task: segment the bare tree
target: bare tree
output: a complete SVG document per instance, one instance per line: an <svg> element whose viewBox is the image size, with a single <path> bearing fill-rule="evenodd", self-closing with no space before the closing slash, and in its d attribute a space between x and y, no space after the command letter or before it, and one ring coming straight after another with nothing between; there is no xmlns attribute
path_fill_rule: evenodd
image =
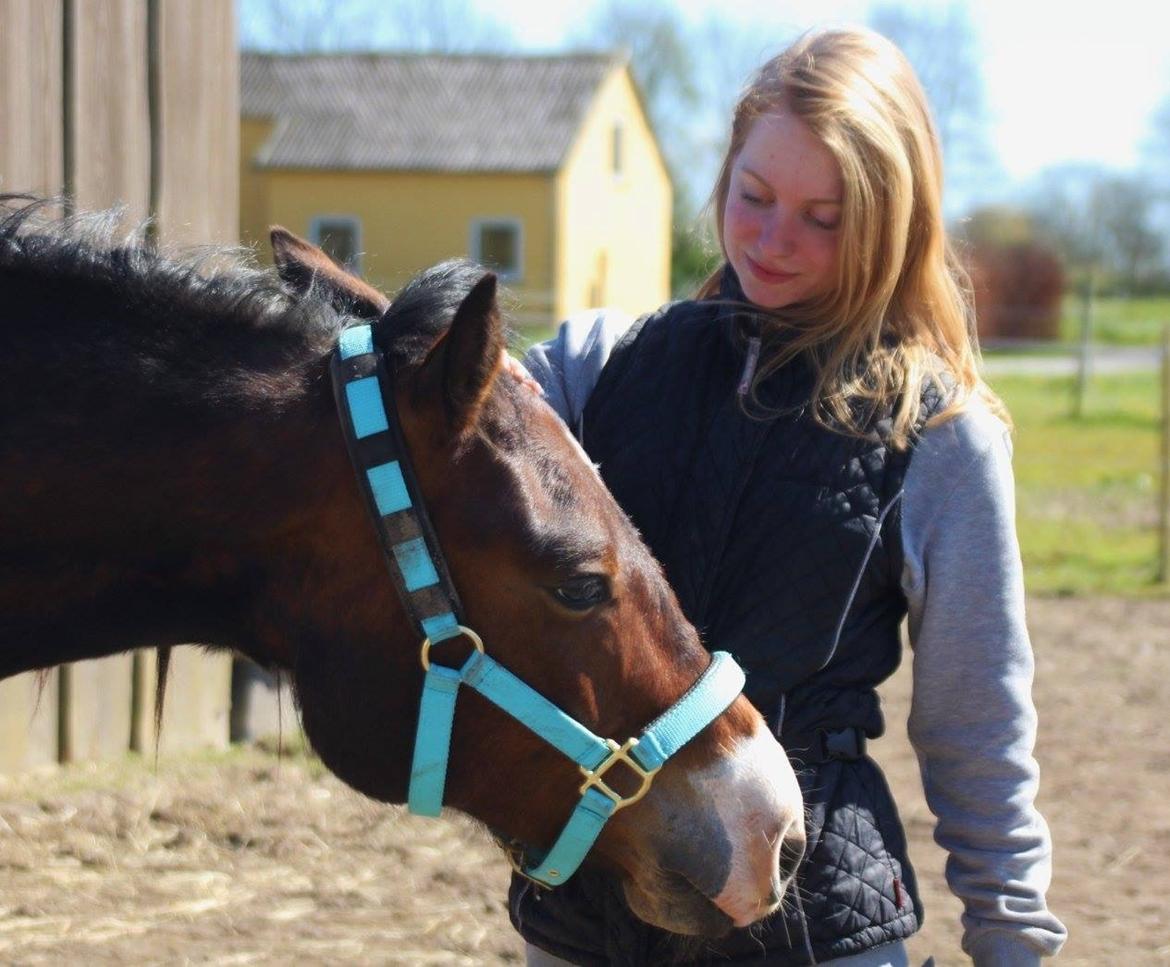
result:
<svg viewBox="0 0 1170 967"><path fill-rule="evenodd" d="M1130 292L1134 291L1155 268L1165 250L1165 239L1153 222L1151 203L1154 188L1150 181L1136 174L1110 176L1098 185L1095 195L1095 205L1106 242L1106 252L1113 267L1118 274L1120 283Z"/></svg>
<svg viewBox="0 0 1170 967"><path fill-rule="evenodd" d="M1067 263L1081 274L1099 277L1107 272L1121 288L1132 291L1157 269L1167 241L1157 225L1151 199L1156 192L1149 178L1139 173L1116 173L1094 165L1073 165L1056 166L1044 172L1029 207L1041 231L1061 252Z"/></svg>
<svg viewBox="0 0 1170 967"><path fill-rule="evenodd" d="M988 136L989 121L978 38L966 5L960 2L953 2L943 8L925 8L902 3L881 3L872 8L869 18L870 26L897 44L915 69L929 99L951 182L979 182L991 175L997 167L997 160Z"/></svg>

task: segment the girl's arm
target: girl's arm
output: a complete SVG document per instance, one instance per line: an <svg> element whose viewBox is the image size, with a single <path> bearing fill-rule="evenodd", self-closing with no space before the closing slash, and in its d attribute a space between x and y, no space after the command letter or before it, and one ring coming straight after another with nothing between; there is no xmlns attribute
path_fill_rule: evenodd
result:
<svg viewBox="0 0 1170 967"><path fill-rule="evenodd" d="M561 325L555 337L530 349L523 362L528 371L544 390L546 400L580 439L580 423L587 401L616 342L634 320L630 317L611 308L581 312L571 317Z"/></svg>
<svg viewBox="0 0 1170 967"><path fill-rule="evenodd" d="M1058 952L1067 934L1063 925L1046 908L1045 894L1051 878L1051 841L1046 824L1034 806L1039 770L1033 755L1037 719L1031 696L1033 657L1025 621L1022 570L1015 529L1010 437L1002 423L977 399L956 419L926 429L915 450L906 475L902 523L904 557L903 588L908 599L914 685L908 732L919 759L927 802L938 821L934 838L948 852L947 883L965 905L963 947L977 965L1025 965Z"/></svg>

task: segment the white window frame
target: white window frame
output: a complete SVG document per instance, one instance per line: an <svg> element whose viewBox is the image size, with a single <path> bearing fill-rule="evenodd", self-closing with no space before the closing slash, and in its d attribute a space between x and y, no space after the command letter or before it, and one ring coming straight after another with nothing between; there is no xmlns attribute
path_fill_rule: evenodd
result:
<svg viewBox="0 0 1170 967"><path fill-rule="evenodd" d="M495 270L501 282L514 283L521 281L523 276L525 242L522 220L514 217L483 217L472 219L468 249L471 259L482 264L480 247L481 233L484 228L505 228L514 229L516 236L516 267L514 271Z"/></svg>
<svg viewBox="0 0 1170 967"><path fill-rule="evenodd" d="M345 223L354 229L355 249L353 263L344 267L355 274L361 275L364 246L363 241L362 219L358 216L349 214L319 214L311 218L309 228L309 240L314 244L320 246L321 230L322 223Z"/></svg>

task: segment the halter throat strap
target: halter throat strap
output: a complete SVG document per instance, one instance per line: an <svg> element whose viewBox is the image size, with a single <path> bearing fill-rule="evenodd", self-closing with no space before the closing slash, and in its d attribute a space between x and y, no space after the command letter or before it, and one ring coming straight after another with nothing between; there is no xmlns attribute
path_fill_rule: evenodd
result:
<svg viewBox="0 0 1170 967"><path fill-rule="evenodd" d="M469 686L577 764L583 776L578 803L561 833L546 855L521 861L518 870L546 887L562 884L575 872L613 813L642 799L662 765L735 701L744 686L744 673L728 653L715 652L706 671L676 703L635 737L622 744L599 737L487 655L480 637L462 623L460 602L426 511L401 433L392 382L368 324L344 330L331 364L334 391L345 439L395 585L423 639L421 657L425 669L408 794L408 809L418 815L439 816L443 802L455 710L460 686ZM462 634L474 645L474 651L458 669L429 662L430 645ZM620 765L640 780L634 794L624 795L614 789L610 770Z"/></svg>

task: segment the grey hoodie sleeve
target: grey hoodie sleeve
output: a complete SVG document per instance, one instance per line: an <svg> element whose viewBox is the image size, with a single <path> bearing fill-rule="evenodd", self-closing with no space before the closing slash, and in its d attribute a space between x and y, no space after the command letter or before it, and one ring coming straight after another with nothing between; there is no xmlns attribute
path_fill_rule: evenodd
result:
<svg viewBox="0 0 1170 967"><path fill-rule="evenodd" d="M611 309L586 310L573 316L563 323L554 338L531 348L522 363L545 391L546 400L580 439L581 421L585 406L615 344L633 321L632 317Z"/></svg>
<svg viewBox="0 0 1170 967"><path fill-rule="evenodd" d="M1029 965L1061 949L1066 928L1047 910L1045 898L1051 875L1051 841L1046 824L1034 807L1039 771L1032 753L1036 734L1036 715L1031 696L1033 657L1025 621L1022 569L1014 523L1014 486L1009 432L981 401L975 399L959 417L927 429L916 446L904 483L902 534L904 553L903 589L908 600L914 686L908 732L919 759L927 802L938 821L934 838L949 854L946 871L949 888L965 903L963 947L978 966Z"/></svg>

